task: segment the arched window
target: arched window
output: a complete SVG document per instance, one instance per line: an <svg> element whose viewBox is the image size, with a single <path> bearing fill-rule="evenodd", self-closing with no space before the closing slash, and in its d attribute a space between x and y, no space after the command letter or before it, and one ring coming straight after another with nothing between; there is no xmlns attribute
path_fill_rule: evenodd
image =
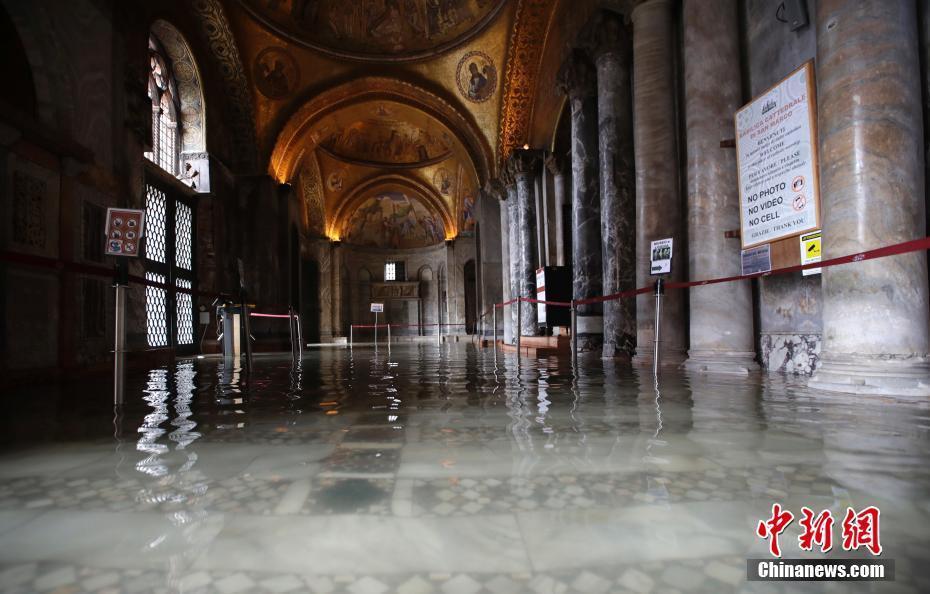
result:
<svg viewBox="0 0 930 594"><path fill-rule="evenodd" d="M178 89L169 59L161 43L153 36L149 36L149 45L150 69L148 87L148 92L152 108L152 151L144 153L147 158L157 164L164 170L173 175L178 175L178 140L180 132L180 106Z"/></svg>
<svg viewBox="0 0 930 594"><path fill-rule="evenodd" d="M146 323L148 346L158 348L164 347L191 350L196 347L194 329L197 279L196 272L196 193L209 192L209 156L206 150L206 143L203 89L198 68L190 48L180 31L166 21L158 20L152 24L149 40L148 88L152 119L152 150L144 154L152 164L145 170L162 169L177 180L166 179L164 175L145 175L146 236L143 250L146 279L152 282L146 288Z"/></svg>

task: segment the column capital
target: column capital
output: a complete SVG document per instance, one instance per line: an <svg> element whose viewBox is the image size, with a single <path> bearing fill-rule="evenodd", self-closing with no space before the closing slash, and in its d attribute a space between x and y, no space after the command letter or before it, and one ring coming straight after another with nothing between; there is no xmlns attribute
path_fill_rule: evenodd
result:
<svg viewBox="0 0 930 594"><path fill-rule="evenodd" d="M528 149L517 149L512 152L505 165L511 176L516 180L533 175L536 171L540 156L539 151Z"/></svg>
<svg viewBox="0 0 930 594"><path fill-rule="evenodd" d="M544 163L550 174L556 177L564 175L569 166L568 160L565 155L561 155L557 153L547 153L544 159Z"/></svg>
<svg viewBox="0 0 930 594"><path fill-rule="evenodd" d="M484 187L484 192L493 197L501 201L505 201L507 197L507 193L505 189L504 184L500 179L490 179Z"/></svg>
<svg viewBox="0 0 930 594"><path fill-rule="evenodd" d="M596 91L596 73L593 65L584 50L575 48L562 66L557 74L557 84L560 90L571 98L582 98L593 97Z"/></svg>
<svg viewBox="0 0 930 594"><path fill-rule="evenodd" d="M615 56L629 63L632 59L632 35L629 27L622 14L609 10L603 9L594 15L588 26L588 34L586 48L596 62L605 56Z"/></svg>

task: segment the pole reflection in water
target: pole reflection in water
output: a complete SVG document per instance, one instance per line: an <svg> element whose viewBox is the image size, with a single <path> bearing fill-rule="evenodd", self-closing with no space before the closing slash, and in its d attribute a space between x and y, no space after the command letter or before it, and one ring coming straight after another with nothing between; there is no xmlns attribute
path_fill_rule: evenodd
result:
<svg viewBox="0 0 930 594"><path fill-rule="evenodd" d="M137 449L149 455L136 464L137 471L145 476L144 486L137 492L136 501L148 508L162 512L165 523L163 530L147 544L145 551L153 554L165 549L168 554L159 554L159 558L167 559L167 578L170 585L177 586L183 575L189 571L196 558L209 546L221 527L222 521L218 518L211 522L206 506L209 480L195 468L199 458L193 444L203 436L195 430L197 426L191 407L195 392L196 371L192 362L176 364L173 375L168 369L157 369L150 372L144 398L152 410L144 418L139 430L142 435L137 443ZM169 433L161 426L169 419L174 429Z"/></svg>

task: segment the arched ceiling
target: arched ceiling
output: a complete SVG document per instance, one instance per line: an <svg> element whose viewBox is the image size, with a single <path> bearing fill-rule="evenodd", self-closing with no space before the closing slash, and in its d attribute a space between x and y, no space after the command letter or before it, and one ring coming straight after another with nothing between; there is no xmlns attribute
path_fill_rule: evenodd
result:
<svg viewBox="0 0 930 594"><path fill-rule="evenodd" d="M253 91L257 147L270 175L299 189L308 233L382 246L372 237L361 237L374 232L375 205L403 207L397 215L417 219L418 230L439 228L446 239L474 228L473 208L479 188L497 175L503 159L514 148L530 141L535 98L556 0L224 0ZM356 228L356 212L371 213L371 220ZM390 228L393 214L382 221L384 229ZM436 239L437 234L424 232L423 238Z"/></svg>
<svg viewBox="0 0 930 594"><path fill-rule="evenodd" d="M252 15L283 38L311 49L340 58L377 62L422 60L434 56L464 43L482 31L502 8L507 0L238 0Z"/></svg>

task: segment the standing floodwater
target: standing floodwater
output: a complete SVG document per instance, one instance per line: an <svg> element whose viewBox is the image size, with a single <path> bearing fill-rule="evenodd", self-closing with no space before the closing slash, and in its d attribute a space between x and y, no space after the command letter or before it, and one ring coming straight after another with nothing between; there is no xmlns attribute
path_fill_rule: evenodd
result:
<svg viewBox="0 0 930 594"><path fill-rule="evenodd" d="M109 411L110 387L104 382L54 387L25 387L5 396L0 439L0 590L12 592L441 592L665 592L926 591L930 586L926 527L930 514L930 446L927 409L868 396L816 398L800 383L769 376L712 380L671 372L660 380L596 358L582 359L577 378L568 362L516 360L464 344L426 345L309 351L297 368L285 357L257 356L251 376L216 359L183 360L128 377L126 407L118 416ZM883 558L895 559L895 583L746 583L746 559L768 556L768 543L754 532L776 502L798 514L803 505L842 518L845 508L880 507ZM829 554L799 553L797 521L780 536L784 557L851 557L837 545Z"/></svg>

